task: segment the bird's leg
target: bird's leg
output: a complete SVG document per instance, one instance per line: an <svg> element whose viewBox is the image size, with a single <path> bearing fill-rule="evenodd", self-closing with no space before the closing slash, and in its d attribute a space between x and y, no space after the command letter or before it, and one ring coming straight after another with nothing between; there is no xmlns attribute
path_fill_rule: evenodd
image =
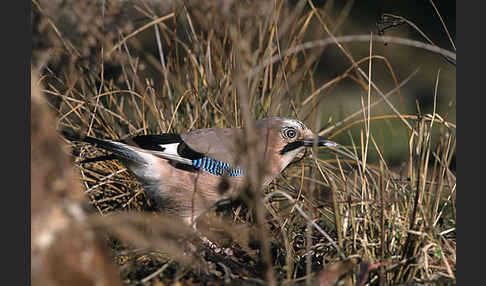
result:
<svg viewBox="0 0 486 286"><path fill-rule="evenodd" d="M231 248L222 248L220 247L215 243L210 240L199 232L196 225L196 222L191 219L193 218L187 218L187 221L191 224L194 231L205 245L212 250L217 254L222 253L228 256L233 256L234 254ZM190 244L191 246L190 245L191 250L195 251L195 249L194 245Z"/></svg>
<svg viewBox="0 0 486 286"><path fill-rule="evenodd" d="M201 235L200 237L204 244L205 244L217 254L222 253L228 256L233 256L234 254L232 249L230 248L223 248L219 247L216 243L214 243L211 241L206 237Z"/></svg>

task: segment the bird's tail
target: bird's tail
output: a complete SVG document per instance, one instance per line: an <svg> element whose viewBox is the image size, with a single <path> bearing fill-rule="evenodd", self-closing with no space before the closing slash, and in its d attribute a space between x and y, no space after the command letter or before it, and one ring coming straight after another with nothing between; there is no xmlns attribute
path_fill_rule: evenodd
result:
<svg viewBox="0 0 486 286"><path fill-rule="evenodd" d="M147 163L137 150L137 148L120 142L108 140L98 139L93 137L80 135L68 130L62 129L61 133L67 140L72 141L76 141L88 143L105 150L109 151L113 153L112 155L104 156L97 158L87 159L81 162L89 162L105 160L114 159L126 159L138 163L143 164Z"/></svg>

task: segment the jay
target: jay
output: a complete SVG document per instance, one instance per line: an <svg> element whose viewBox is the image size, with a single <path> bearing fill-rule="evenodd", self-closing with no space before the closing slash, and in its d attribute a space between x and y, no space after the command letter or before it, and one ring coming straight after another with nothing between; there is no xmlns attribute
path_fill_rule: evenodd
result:
<svg viewBox="0 0 486 286"><path fill-rule="evenodd" d="M139 135L123 141L105 140L87 136L83 137L63 130L63 134L68 140L86 142L111 152L113 158L117 159L130 170L141 184L148 197L154 202L160 211L178 216L190 225L201 215L219 202L227 201L245 187L245 169L241 163L244 159L241 151L244 133L243 128L205 128L177 134ZM337 144L313 133L310 129L298 120L278 117L269 117L255 121L255 131L260 141L256 147L259 157L265 164L265 172L262 173L261 188L265 188L303 149L315 145L333 147Z"/></svg>

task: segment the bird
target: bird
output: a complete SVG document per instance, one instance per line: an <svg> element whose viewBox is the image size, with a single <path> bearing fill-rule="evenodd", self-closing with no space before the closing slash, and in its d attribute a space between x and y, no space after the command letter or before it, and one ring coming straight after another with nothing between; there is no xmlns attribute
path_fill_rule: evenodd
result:
<svg viewBox="0 0 486 286"><path fill-rule="evenodd" d="M182 218L190 226L204 213L220 202L229 201L245 187L246 164L241 164L245 159L242 149L245 133L243 128L202 128L179 134L167 133L148 135L140 135L118 141L78 135L72 131L62 130L62 135L68 140L88 143L112 153L104 159L117 159L130 171L141 184L148 197L152 200L159 211ZM260 188L263 189L286 168L297 155L307 147L318 146L336 147L337 143L316 135L302 122L295 119L279 117L267 117L255 121L255 132L259 139L256 145L257 157L263 160L265 168Z"/></svg>

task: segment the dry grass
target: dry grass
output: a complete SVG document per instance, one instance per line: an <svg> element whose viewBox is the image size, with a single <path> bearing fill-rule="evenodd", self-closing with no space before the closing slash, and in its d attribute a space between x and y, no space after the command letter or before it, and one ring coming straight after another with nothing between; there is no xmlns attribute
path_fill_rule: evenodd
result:
<svg viewBox="0 0 486 286"><path fill-rule="evenodd" d="M374 51L377 42L366 43L367 56L358 59L351 52L352 38L338 46L349 68L330 81L321 84L315 76L320 56L337 35L335 31L347 18L346 7L337 13L328 0L322 7L315 7L312 1L299 1L294 5L281 1L175 1L169 4L146 1L110 2L101 7L97 1L66 1L54 2L33 0L33 62L42 66L43 91L58 118L58 128L69 128L101 138L122 138L129 135L187 131L195 128L244 126L249 130L248 143L252 144L251 127L252 119L276 115L300 119L322 136L333 138L339 134L347 134L351 143L334 149L313 150L312 154L294 163L262 193L256 190L249 201L207 214L199 224L199 230L215 242L233 249L235 256L228 257L206 249L191 230L152 212L151 204L134 178L116 161L107 161L78 165L86 197L93 208L92 226L105 231L121 276L126 285L166 285L177 281L185 285L202 284L297 284L330 285L343 275L345 285L455 285L456 257L456 176L450 168L455 151L455 125L436 109L440 72L429 85L436 88L433 112L423 114L419 107L411 114L395 105L401 87L414 80L413 75L399 82L393 70L394 63ZM345 81L362 90L361 109L328 123L322 111L327 108L326 99ZM400 164L406 167L400 171L383 157L385 145L373 135L378 122L404 130L405 136L390 138L408 147L408 158ZM373 70L376 62L384 63L393 88L385 93L375 82ZM87 145L77 145L73 147L76 157L87 158L101 153ZM456 54L427 43L431 57L445 56L449 59ZM258 182L258 172L250 172L251 182ZM251 160L255 171L260 167L258 160ZM374 113L377 108L390 111L385 114ZM357 137L351 137L352 128L357 128ZM395 43L410 43L404 39ZM318 41L327 38L325 45Z"/></svg>

